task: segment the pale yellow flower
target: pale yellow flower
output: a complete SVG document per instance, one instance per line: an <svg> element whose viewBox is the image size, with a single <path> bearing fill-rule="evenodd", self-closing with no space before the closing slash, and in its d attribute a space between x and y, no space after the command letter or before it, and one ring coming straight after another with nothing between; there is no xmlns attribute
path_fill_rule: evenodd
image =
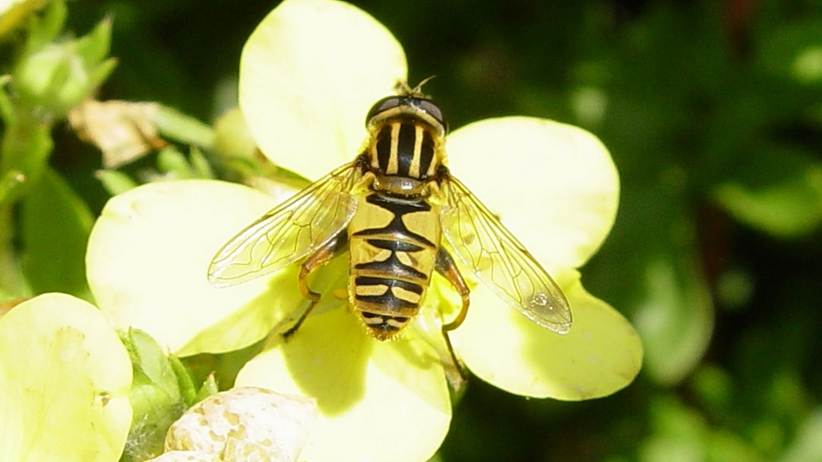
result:
<svg viewBox="0 0 822 462"><path fill-rule="evenodd" d="M128 395L132 379L132 369L128 354L113 329L101 313L87 302L65 294L50 293L38 296L15 307L0 318L0 432L0 461L113 462L119 460L133 417Z"/></svg>
<svg viewBox="0 0 822 462"><path fill-rule="evenodd" d="M468 320L452 334L455 350L475 376L501 388L524 396L577 400L609 395L631 382L641 366L642 347L634 329L617 311L584 290L577 271L598 248L613 225L618 199L618 175L608 152L594 136L578 128L543 119L507 117L476 122L450 133L447 144L450 170L490 207L560 283L571 304L575 323L564 337L536 326L508 306L483 285L473 285ZM283 188L282 197L274 199L241 186L211 181L187 181L146 185L110 200L92 234L87 261L90 285L99 304L119 325L140 327L177 353L225 352L251 344L306 306L298 291L295 268L226 289L211 288L204 275L214 251L240 229L293 191ZM451 404L441 358L442 339L421 333L420 325L435 326L459 307L453 290L437 276L418 321L399 341L383 343L370 337L333 291L345 287L347 261L337 258L312 281L313 288L326 294L316 310L287 342L276 338L240 372L237 383L315 398L320 414L302 455L306 461L424 461L434 453L446 435L451 417ZM406 62L401 46L380 23L353 6L331 0L286 0L264 19L246 43L241 63L240 106L258 145L273 162L314 180L357 155L366 137L364 119L372 103L392 93L397 81L406 79Z"/></svg>

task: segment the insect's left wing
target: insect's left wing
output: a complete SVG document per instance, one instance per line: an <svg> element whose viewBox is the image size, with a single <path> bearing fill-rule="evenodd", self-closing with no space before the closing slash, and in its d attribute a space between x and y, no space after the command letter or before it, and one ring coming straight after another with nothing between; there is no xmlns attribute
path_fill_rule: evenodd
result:
<svg viewBox="0 0 822 462"><path fill-rule="evenodd" d="M241 283L278 270L310 254L348 225L356 210L356 200L350 193L360 175L355 163L350 163L338 168L296 194L267 213L243 230L224 245L213 258L208 269L209 281L218 286L227 286Z"/></svg>
<svg viewBox="0 0 822 462"><path fill-rule="evenodd" d="M571 325L571 312L567 301L560 288L528 251L470 191L459 180L448 176L441 184L444 201L441 217L443 232L452 250L484 282L513 307L537 324L558 333L567 333Z"/></svg>

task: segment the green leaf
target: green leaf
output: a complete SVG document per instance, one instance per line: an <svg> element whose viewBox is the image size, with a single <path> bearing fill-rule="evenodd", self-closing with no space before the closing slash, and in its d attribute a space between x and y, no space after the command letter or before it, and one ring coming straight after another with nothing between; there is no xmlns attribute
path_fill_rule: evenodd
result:
<svg viewBox="0 0 822 462"><path fill-rule="evenodd" d="M105 169L95 172L95 177L102 183L104 188L113 196L123 193L138 186L137 182L133 180L130 176L122 172L115 170L109 170Z"/></svg>
<svg viewBox="0 0 822 462"><path fill-rule="evenodd" d="M32 18L29 34L26 45L26 51L30 52L55 39L61 31L65 23L68 11L64 0L54 0L49 2L42 16Z"/></svg>
<svg viewBox="0 0 822 462"><path fill-rule="evenodd" d="M215 376L214 374L210 374L207 378L203 383L198 391L194 401L196 403L201 401L219 392L218 387Z"/></svg>
<svg viewBox="0 0 822 462"><path fill-rule="evenodd" d="M796 436L779 460L779 462L808 462L822 460L822 408L816 408L801 425Z"/></svg>
<svg viewBox="0 0 822 462"><path fill-rule="evenodd" d="M166 433L171 424L182 414L186 407L181 397L176 374L168 357L156 341L146 333L137 329L129 329L122 337L130 355L133 364L134 380L129 397L134 411L132 425L122 460L126 462L132 461L139 462L162 453Z"/></svg>
<svg viewBox="0 0 822 462"><path fill-rule="evenodd" d="M152 113L152 118L151 122L155 124L160 133L165 136L183 143L196 145L206 149L210 149L214 142L214 132L211 127L196 119L167 106L158 105L157 111Z"/></svg>
<svg viewBox="0 0 822 462"><path fill-rule="evenodd" d="M727 416L735 391L733 380L725 370L717 366L705 364L694 373L691 383L691 387L695 395L703 406L711 410L712 415L723 417Z"/></svg>
<svg viewBox="0 0 822 462"><path fill-rule="evenodd" d="M170 355L169 358L171 366L177 379L178 387L182 397L188 406L193 405L196 401L196 397L197 391L194 385L192 375L180 359L180 358L175 355Z"/></svg>
<svg viewBox="0 0 822 462"><path fill-rule="evenodd" d="M817 17L812 16L796 21L787 22L775 28L763 30L760 38L762 45L759 50L758 63L762 68L774 75L789 79L802 84L822 85L822 28L822 21Z"/></svg>
<svg viewBox="0 0 822 462"><path fill-rule="evenodd" d="M662 384L675 384L695 367L707 348L713 328L713 304L699 264L694 225L684 190L685 180L680 170L672 169L644 183L625 182L623 207L611 237L585 273L604 298L628 313L641 337L645 348L645 371L655 381Z"/></svg>
<svg viewBox="0 0 822 462"><path fill-rule="evenodd" d="M715 187L712 194L715 200L738 220L777 237L790 238L809 234L818 228L822 220L822 163L814 159L813 153L797 149L782 147L769 148L765 147L753 155L723 182Z"/></svg>
<svg viewBox="0 0 822 462"><path fill-rule="evenodd" d="M196 177L185 155L173 146L167 146L158 153L157 162L158 167L161 172L172 175L176 179L190 179Z"/></svg>
<svg viewBox="0 0 822 462"><path fill-rule="evenodd" d="M658 382L671 384L679 381L698 363L707 347L713 327L713 311L709 293L699 271L694 248L689 245L684 249L684 255L678 255L675 250L647 256L644 278L637 282L645 293L644 300L640 301L634 317L635 324L646 345L647 370Z"/></svg>
<svg viewBox="0 0 822 462"><path fill-rule="evenodd" d="M694 410L687 407L673 397L658 397L650 404L650 421L652 429L651 436L642 443L639 450L641 456L640 460L644 462L670 461L683 462L700 462L705 460L706 456L705 444L706 432L705 423L701 416Z"/></svg>
<svg viewBox="0 0 822 462"><path fill-rule="evenodd" d="M106 17L98 23L93 30L86 35L76 41L76 50L79 57L88 65L96 64L106 58L109 52L111 37L112 21L110 17Z"/></svg>
<svg viewBox="0 0 822 462"><path fill-rule="evenodd" d="M22 267L34 293L58 291L67 293L90 300L90 293L86 282L84 256L93 218L87 206L71 189L62 177L51 169L46 169L40 181L32 186L22 203L21 218L21 235L23 243Z"/></svg>
<svg viewBox="0 0 822 462"><path fill-rule="evenodd" d="M112 462L120 458L133 414L127 396L132 377L128 354L104 316L91 304L64 294L46 294L20 304L0 319L0 415L3 430L0 434L0 461Z"/></svg>
<svg viewBox="0 0 822 462"><path fill-rule="evenodd" d="M766 460L752 447L748 441L739 435L726 430L714 430L708 437L708 462L744 461L749 462L758 462Z"/></svg>
<svg viewBox="0 0 822 462"><path fill-rule="evenodd" d="M105 80L109 77L116 67L118 62L116 58L109 58L104 61L94 68L89 70L89 83L92 88L96 88L103 84Z"/></svg>
<svg viewBox="0 0 822 462"><path fill-rule="evenodd" d="M191 167L196 177L206 179L212 179L216 177L207 159L201 150L195 146L192 146L189 155Z"/></svg>

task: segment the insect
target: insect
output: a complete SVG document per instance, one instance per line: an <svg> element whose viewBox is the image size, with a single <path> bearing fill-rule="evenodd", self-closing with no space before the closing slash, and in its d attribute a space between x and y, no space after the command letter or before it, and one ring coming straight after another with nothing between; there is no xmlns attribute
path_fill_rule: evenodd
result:
<svg viewBox="0 0 822 462"><path fill-rule="evenodd" d="M294 333L321 297L309 288L306 277L342 252L349 251L348 301L372 336L382 341L395 337L418 314L434 270L444 276L462 297L462 307L454 319L443 323L442 332L453 358L457 362L447 333L463 323L469 306L469 289L452 254L457 255L462 264L497 293L499 297L536 324L557 333L567 333L571 324L571 310L560 288L534 258L497 218L447 169L444 145L447 125L441 109L418 90L405 88L376 102L365 117L368 134L367 146L353 161L339 167L274 208L234 236L214 256L207 273L211 282L219 286L238 284L300 262L299 289L312 302L286 334Z"/></svg>

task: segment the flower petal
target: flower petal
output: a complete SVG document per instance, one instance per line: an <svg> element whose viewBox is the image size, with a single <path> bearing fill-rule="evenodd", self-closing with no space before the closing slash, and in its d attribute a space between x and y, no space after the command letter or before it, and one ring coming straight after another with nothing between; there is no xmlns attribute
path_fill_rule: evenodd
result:
<svg viewBox="0 0 822 462"><path fill-rule="evenodd" d="M110 462L119 458L125 444L132 416L128 395L132 377L132 370L128 355L113 329L95 307L69 295L53 293L39 296L15 307L0 320L0 420L3 430L0 434L0 460L17 461L29 460L92 461Z"/></svg>
<svg viewBox="0 0 822 462"><path fill-rule="evenodd" d="M594 253L606 236L614 221L618 203L619 182L617 172L607 150L595 136L579 128L543 119L523 117L507 117L480 121L458 129L447 138L450 169L492 210L500 214L505 224L550 272L579 267Z"/></svg>
<svg viewBox="0 0 822 462"><path fill-rule="evenodd" d="M242 53L239 88L241 108L255 139L263 152L274 162L312 179L318 178L337 165L353 159L366 139L365 118L371 105L380 98L392 94L395 83L405 80L407 71L404 52L401 46L386 28L362 10L343 2L324 0L286 0L271 12L260 24L247 41Z"/></svg>
<svg viewBox="0 0 822 462"><path fill-rule="evenodd" d="M429 459L443 441L449 427L451 408L444 372L436 352L429 344L414 336L390 342L381 342L369 337L353 314L344 308L345 302L333 300L323 309L322 303L317 309L321 311L309 317L299 331L285 343L279 343L255 358L242 369L237 379L237 384L259 386L280 392L314 397L321 415L310 436L301 458L314 462L335 461L379 461L416 462Z"/></svg>
<svg viewBox="0 0 822 462"><path fill-rule="evenodd" d="M208 264L218 248L239 231L277 203L278 199L239 185L216 181L190 180L147 184L112 198L106 205L91 234L87 256L87 270L90 287L100 307L121 327L133 326L145 331L173 352L184 355L202 352L223 352L241 348L257 341L287 315L286 310L303 300L296 286L295 268L285 270L270 278L263 278L228 288L216 288L206 278ZM292 191L283 189L283 196Z"/></svg>
<svg viewBox="0 0 822 462"><path fill-rule="evenodd" d="M536 325L514 310L505 306L484 285L477 286L472 294L472 303L469 314L463 325L452 333L454 347L472 372L483 380L512 393L539 398L548 397L565 400L579 400L606 396L624 387L632 381L640 369L642 360L642 347L639 337L629 322L606 303L589 294L577 283L562 286L573 310L574 322L569 333L565 335L557 335Z"/></svg>

